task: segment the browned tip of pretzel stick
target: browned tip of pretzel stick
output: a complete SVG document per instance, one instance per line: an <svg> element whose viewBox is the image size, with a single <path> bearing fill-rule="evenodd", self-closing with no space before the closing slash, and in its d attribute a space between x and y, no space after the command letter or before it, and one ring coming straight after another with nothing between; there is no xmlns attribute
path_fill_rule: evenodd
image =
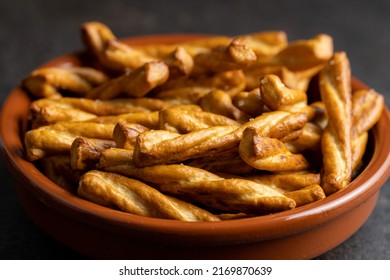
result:
<svg viewBox="0 0 390 280"><path fill-rule="evenodd" d="M196 55L194 59L195 66L199 66L207 71L216 72L221 72L235 70L240 69L247 66L256 61L256 55L250 47L246 43L242 38L234 38L228 46L223 46L217 47L208 52L203 52Z"/></svg>
<svg viewBox="0 0 390 280"><path fill-rule="evenodd" d="M260 82L260 87L261 97L265 105L272 110L282 110L292 112L298 112L305 113L308 117L309 120L314 117L315 113L315 109L307 105L307 95L304 91L296 89L291 89L285 86L279 77L275 75L272 74L261 77Z"/></svg>
<svg viewBox="0 0 390 280"><path fill-rule="evenodd" d="M135 143L138 136L141 133L149 130L147 127L134 123L127 124L127 123L119 121L115 126L113 132L113 138L116 144L116 147L130 150L134 150Z"/></svg>
<svg viewBox="0 0 390 280"><path fill-rule="evenodd" d="M351 81L351 73L349 61L345 52L336 52L320 73L320 80L319 80L321 96L323 102L328 116L328 123L322 135L323 173L322 183L321 185L327 195L335 192L348 186L351 180Z"/></svg>
<svg viewBox="0 0 390 280"><path fill-rule="evenodd" d="M283 31L266 31L264 32L252 33L240 36L238 37L244 40L246 44L250 47L257 56L273 56L278 53L288 45L287 34Z"/></svg>
<svg viewBox="0 0 390 280"><path fill-rule="evenodd" d="M319 185L311 185L302 189L290 192L288 192L284 193L284 195L292 199L296 202L296 207L300 206L314 202L325 198L326 196L321 186Z"/></svg>
<svg viewBox="0 0 390 280"><path fill-rule="evenodd" d="M291 42L282 50L276 56L279 63L293 71L298 71L303 70L317 66L317 65L326 63L330 59L333 54L333 38L326 34L319 34L308 40L299 40Z"/></svg>
<svg viewBox="0 0 390 280"><path fill-rule="evenodd" d="M255 168L261 170L282 172L283 171L300 171L309 169L309 164L302 154L292 154L282 142L275 138L263 137L258 134L254 128L248 126L244 131L240 144L239 149L240 156L246 163Z"/></svg>
<svg viewBox="0 0 390 280"><path fill-rule="evenodd" d="M219 221L220 219L207 211L181 200L164 195L155 189L137 180L125 177L117 174L94 170L88 172L81 177L78 190L79 195L98 204L106 206L117 207L123 211L138 215L157 218L174 219L184 221Z"/></svg>
<svg viewBox="0 0 390 280"><path fill-rule="evenodd" d="M198 103L201 108L205 111L210 112L228 117L228 118L233 119L241 123L247 122L251 118L233 104L231 96L227 93L222 90L218 89L219 90L214 90L210 92L201 98Z"/></svg>
<svg viewBox="0 0 390 280"><path fill-rule="evenodd" d="M71 93L76 96L83 97L93 88L108 81L108 77L102 72L93 68L73 66L74 67L48 67L35 70L22 81L22 85L35 97L42 98L59 98L66 94Z"/></svg>
<svg viewBox="0 0 390 280"><path fill-rule="evenodd" d="M144 96L157 86L164 83L169 78L169 70L166 64L160 61L152 61L144 64L133 71L124 74L96 88L88 92L87 97L95 99L101 99L105 100L115 98L121 94L125 94L130 97L140 97Z"/></svg>
<svg viewBox="0 0 390 280"><path fill-rule="evenodd" d="M157 60L157 59L141 51L131 47L119 41L110 29L109 27L99 22L86 22L81 27L81 32L83 41L89 51L103 68L116 72L123 73L129 70L137 68L146 63Z"/></svg>
<svg viewBox="0 0 390 280"><path fill-rule="evenodd" d="M70 149L70 164L73 170L90 170L95 168L99 160L102 151L108 148L115 147L115 142L111 140L90 139L83 137L76 137L72 143Z"/></svg>
<svg viewBox="0 0 390 280"><path fill-rule="evenodd" d="M114 124L102 124L90 122L61 122L56 124L42 127L28 131L25 134L24 140L26 152L26 156L28 160L33 161L40 159L44 157L59 154L69 153L69 150L74 139L79 136L83 137L101 139L112 140L112 132L114 128Z"/></svg>
<svg viewBox="0 0 390 280"><path fill-rule="evenodd" d="M232 103L239 109L247 115L253 118L258 116L262 114L264 110L264 103L261 98L260 90L259 88L255 88L250 91L243 91L236 94L232 97Z"/></svg>

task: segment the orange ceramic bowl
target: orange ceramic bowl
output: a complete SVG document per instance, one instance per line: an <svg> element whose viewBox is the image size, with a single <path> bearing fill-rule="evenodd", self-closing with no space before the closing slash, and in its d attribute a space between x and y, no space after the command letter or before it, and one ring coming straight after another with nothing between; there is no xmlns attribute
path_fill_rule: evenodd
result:
<svg viewBox="0 0 390 280"><path fill-rule="evenodd" d="M366 155L369 161L364 170L352 182L349 187L322 200L289 211L258 217L218 222L202 222L194 223L143 217L106 208L80 198L64 190L44 176L35 165L25 160L22 138L25 131L30 100L27 94L21 88L16 87L5 102L2 109L0 123L0 131L3 144L2 149L2 158L15 180L15 187L21 203L34 221L53 238L88 257L100 259L307 259L315 257L335 247L347 239L363 225L376 205L380 189L390 174L390 135L386 130L390 125L390 114L386 107L377 125L372 129ZM133 44L160 43L176 43L200 37L192 35L162 35L127 39L125 42ZM66 63L80 63L81 58L80 54L72 54L55 59L44 66L51 66ZM354 89L365 88L364 84L354 79L353 84Z"/></svg>

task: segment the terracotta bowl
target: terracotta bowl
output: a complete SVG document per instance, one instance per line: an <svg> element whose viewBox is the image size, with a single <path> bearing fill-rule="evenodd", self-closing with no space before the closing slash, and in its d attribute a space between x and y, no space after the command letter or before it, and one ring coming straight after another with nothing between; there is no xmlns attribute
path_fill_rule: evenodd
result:
<svg viewBox="0 0 390 280"><path fill-rule="evenodd" d="M21 203L33 220L48 234L60 242L88 257L100 259L307 259L315 257L335 247L347 239L363 225L376 205L380 189L390 174L390 134L385 132L390 125L390 114L386 107L378 123L371 131L369 146L366 153L369 162L360 175L353 180L349 187L320 201L288 211L265 216L227 221L193 223L142 217L102 207L73 195L52 182L39 171L35 165L25 160L23 144L21 140L25 129L30 100L27 94L17 86L10 94L3 106L0 118L2 145L2 158L15 180L15 187ZM133 38L124 41L132 44L161 43L175 43L199 37L192 35L165 35ZM71 54L55 59L44 66L55 65L65 63L80 63L81 54ZM364 84L354 78L353 85L354 89L365 88Z"/></svg>

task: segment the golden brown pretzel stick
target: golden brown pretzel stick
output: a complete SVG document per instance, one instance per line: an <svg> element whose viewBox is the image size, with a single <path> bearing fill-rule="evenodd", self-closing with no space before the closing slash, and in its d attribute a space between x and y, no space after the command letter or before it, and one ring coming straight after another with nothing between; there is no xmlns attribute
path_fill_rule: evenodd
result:
<svg viewBox="0 0 390 280"><path fill-rule="evenodd" d="M277 54L288 45L287 34L283 31L271 31L267 32L262 32L246 34L238 37L240 38L245 41L245 42L253 51L257 56L273 56Z"/></svg>
<svg viewBox="0 0 390 280"><path fill-rule="evenodd" d="M197 103L200 98L212 90L218 89L222 89L230 95L233 96L237 93L244 90L246 85L246 79L242 70L237 70L235 71L228 71L205 76L205 75L193 77L195 76L184 79L181 78L168 81L154 90L151 96L164 100L168 100L177 104L190 103Z"/></svg>
<svg viewBox="0 0 390 280"><path fill-rule="evenodd" d="M300 172L289 172L291 173L267 174L263 174L251 175L246 178L262 184L266 185L275 189L281 193L292 192L306 187L312 185L320 185L320 173Z"/></svg>
<svg viewBox="0 0 390 280"><path fill-rule="evenodd" d="M35 97L44 98L61 98L64 91L68 91L79 96L85 96L85 94L93 88L108 81L108 77L103 73L93 68L73 66L74 67L51 67L38 69L34 71L22 81L22 85Z"/></svg>
<svg viewBox="0 0 390 280"><path fill-rule="evenodd" d="M207 211L181 200L164 195L155 189L137 180L125 177L117 174L94 170L88 172L81 177L78 192L80 196L99 204L106 206L115 206L126 212L138 215L150 217L168 219L174 219L184 221L219 221L220 219Z"/></svg>
<svg viewBox="0 0 390 280"><path fill-rule="evenodd" d="M204 96L199 100L198 105L205 111L210 112L224 116L228 117L228 118L236 120L241 123L247 122L251 118L239 109L233 104L231 96L222 90L218 89L219 90L214 90L210 92Z"/></svg>
<svg viewBox="0 0 390 280"><path fill-rule="evenodd" d="M223 46L217 47L208 52L200 53L196 55L194 59L195 67L199 66L207 71L216 72L221 72L241 69L247 66L256 61L256 55L252 49L248 46L243 38L234 38L229 44L228 46Z"/></svg>
<svg viewBox="0 0 390 280"><path fill-rule="evenodd" d="M33 101L31 107L39 109L49 106L59 107L69 109L78 109L98 116L111 115L115 115L127 113L157 111L173 105L158 99L151 98L117 99L108 100L104 101L100 100L93 100L85 98L81 98L63 97L64 98L54 99L44 98Z"/></svg>
<svg viewBox="0 0 390 280"><path fill-rule="evenodd" d="M154 61L146 63L130 72L113 79L104 84L89 91L86 97L93 99L101 99L105 100L115 98L121 94L125 93L128 97L142 97L159 85L167 81L169 74L168 66L164 63L159 61Z"/></svg>
<svg viewBox="0 0 390 280"><path fill-rule="evenodd" d="M134 151L134 161L137 166L146 166L158 164L180 162L192 158L198 158L213 152L232 148L237 145L237 136L230 132L237 130L237 126L215 126L213 127L198 130L185 134L179 134L161 130L149 131L143 133L138 136Z"/></svg>
<svg viewBox="0 0 390 280"><path fill-rule="evenodd" d="M191 166L204 169L213 173L228 172L231 174L239 175L243 175L248 174L254 170L254 168L244 162L235 149L235 152L230 154L229 153L225 155L224 154L220 155L206 156L202 158L193 159L186 163Z"/></svg>
<svg viewBox="0 0 390 280"><path fill-rule="evenodd" d="M294 200L290 199L269 187L249 180L241 179L222 179L220 180L186 182L174 184L159 184L159 189L163 192L180 196L208 207L232 213L236 213L261 214L277 212L292 209L296 205Z"/></svg>
<svg viewBox="0 0 390 280"><path fill-rule="evenodd" d="M56 184L62 188L72 193L76 193L78 183L80 178L83 173L77 170L72 170L70 162L70 158L68 154L62 154L56 155L50 157L42 158L39 163L40 170L42 170L43 174Z"/></svg>
<svg viewBox="0 0 390 280"><path fill-rule="evenodd" d="M73 170L89 170L94 169L99 160L101 152L106 149L116 146L115 142L111 140L89 139L85 137L76 137L72 143L70 149L70 165Z"/></svg>
<svg viewBox="0 0 390 280"><path fill-rule="evenodd" d="M103 116L88 120L88 122L92 122L104 124L112 124L114 125L119 122L128 123L134 123L139 124L146 127L150 129L157 129L158 127L159 111L154 111L156 112L144 113L133 113L123 114L111 116Z"/></svg>
<svg viewBox="0 0 390 280"><path fill-rule="evenodd" d="M296 203L296 207L297 207L317 201L325 198L326 196L321 186L319 185L312 185L305 187L305 188L294 191L284 193L285 196L290 198L294 200Z"/></svg>
<svg viewBox="0 0 390 280"><path fill-rule="evenodd" d="M148 55L141 51L133 48L119 41L110 29L109 27L99 22L86 22L81 27L82 38L88 50L99 62L102 66L112 71L119 72L124 72L129 69L134 69L139 67L148 62L156 60L156 58Z"/></svg>
<svg viewBox="0 0 390 280"><path fill-rule="evenodd" d="M356 171L361 163L367 143L368 139L368 132L374 125L378 121L382 114L384 106L384 100L383 96L371 89L365 90L360 90L353 93L352 98L352 129L351 133L352 137L352 171Z"/></svg>
<svg viewBox="0 0 390 280"><path fill-rule="evenodd" d="M40 99L36 101L42 101L46 100L50 102L39 102L40 104L33 102L30 107L30 111L31 125L32 129L34 129L42 126L51 125L59 122L68 121L66 122L75 121L87 121L93 119L97 117L97 115L83 111L83 110L58 106L55 99Z"/></svg>
<svg viewBox="0 0 390 280"><path fill-rule="evenodd" d="M262 114L264 110L264 103L261 98L260 89L256 88L250 91L243 91L238 93L232 97L232 101L234 105L235 106L243 112L249 116L253 118L258 116Z"/></svg>
<svg viewBox="0 0 390 280"><path fill-rule="evenodd" d="M136 167L133 162L133 152L128 150L116 148L113 148L102 151L100 159L97 168L105 171L117 173L126 176L142 180L148 183L155 184L168 184L182 182L202 181L213 180L220 180L221 177L202 169L181 164L163 165L156 165L144 167Z"/></svg>
<svg viewBox="0 0 390 280"><path fill-rule="evenodd" d="M183 106L174 106L167 109L161 110L159 113L159 129L167 130L171 132L182 133L188 133L197 130L214 126L233 125L239 126L241 124L231 119L221 115L202 111L199 106L199 110L186 110L181 107Z"/></svg>
<svg viewBox="0 0 390 280"><path fill-rule="evenodd" d="M141 125L135 123L131 123L129 124L119 121L115 126L113 132L113 138L116 144L116 147L130 150L134 150L134 148L138 135L143 132L149 130L149 129Z"/></svg>
<svg viewBox="0 0 390 280"><path fill-rule="evenodd" d="M251 126L256 127L258 133L265 136L280 138L287 137L294 132L301 129L307 121L306 114L292 113L277 111L278 112L265 113L251 121L237 128L237 126L216 126L195 131L182 135L165 131L148 131L143 133L138 136L134 152L134 161L137 166L146 166L156 164L181 162L188 159L214 155L233 148L238 147L243 132L246 127Z"/></svg>
<svg viewBox="0 0 390 280"><path fill-rule="evenodd" d="M302 128L302 133L299 137L299 138L293 141L285 143L286 147L293 153L299 153L301 152L310 150L311 151L319 151L321 148L321 141L322 129L316 125L310 122L309 122Z"/></svg>
<svg viewBox="0 0 390 280"><path fill-rule="evenodd" d="M324 64L330 59L333 54L333 39L329 35L323 34L319 34L308 40L297 40L289 43L288 46L279 52L276 57L277 61L282 65L293 71L299 71L314 67L320 64Z"/></svg>
<svg viewBox="0 0 390 280"><path fill-rule="evenodd" d="M336 52L328 63L320 73L320 78L319 82L321 97L326 109L328 117L328 123L322 135L323 172L323 176L321 185L327 195L335 192L346 187L350 183L352 170L351 169L351 76L349 60L345 52Z"/></svg>
<svg viewBox="0 0 390 280"><path fill-rule="evenodd" d="M242 159L249 165L257 169L275 172L297 171L308 170L309 164L302 154L292 154L284 144L277 139L273 138L265 137L259 135L254 128L248 126L244 131L239 147L239 152Z"/></svg>
<svg viewBox="0 0 390 280"><path fill-rule="evenodd" d="M306 92L299 90L295 89L291 89L285 86L282 82L278 76L272 74L261 77L260 82L260 88L261 96L262 100L266 106L272 110L283 110L291 112L298 112L305 113L308 117L309 120L314 117L315 113L314 109L307 104L307 97Z"/></svg>
<svg viewBox="0 0 390 280"><path fill-rule="evenodd" d="M115 115L127 113L144 112L151 112L151 110L157 111L173 105L157 99L148 98L126 99L119 99L107 101L84 99L86 98L72 98L66 97L56 99L48 98L44 98L31 102L30 109L32 123L32 127L36 128L43 125L48 125L56 123L60 121L84 121L92 119L98 116Z"/></svg>
<svg viewBox="0 0 390 280"><path fill-rule="evenodd" d="M207 171L202 169L181 164L165 165L157 165L138 168L130 160L131 156L130 152L122 153L121 149L109 149L102 152L101 160L97 168L107 171L138 179L142 181L156 185L164 192L174 194L188 196L192 193L196 201L217 209L232 212L240 212L244 210L257 213L272 212L293 208L295 204L292 200L288 199L278 192L273 190L267 186L247 180L237 179L225 179Z"/></svg>
<svg viewBox="0 0 390 280"><path fill-rule="evenodd" d="M68 153L72 143L76 137L80 136L90 138L112 140L112 133L114 128L114 124L102 124L91 122L61 122L56 124L42 127L28 131L25 134L24 140L26 151L27 160L34 161L47 156L58 154Z"/></svg>
<svg viewBox="0 0 390 280"><path fill-rule="evenodd" d="M352 138L368 131L377 123L381 116L383 111L384 105L384 97L372 89L368 89L366 90L360 90L353 93L352 98Z"/></svg>

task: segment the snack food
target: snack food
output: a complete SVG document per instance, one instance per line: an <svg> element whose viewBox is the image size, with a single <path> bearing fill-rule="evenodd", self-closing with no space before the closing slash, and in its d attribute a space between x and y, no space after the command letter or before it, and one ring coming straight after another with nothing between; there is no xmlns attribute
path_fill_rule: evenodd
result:
<svg viewBox="0 0 390 280"><path fill-rule="evenodd" d="M104 23L85 23L82 27L87 53L91 59L88 65L75 65L101 74L106 80L89 84L69 96L69 91L77 91L77 87L56 87L53 94L35 94L30 81L36 82L38 76L34 72L24 80L24 86L34 97L42 97L31 104L31 129L25 133L26 156L30 160L45 165L43 170L54 181L81 196L96 203L138 215L192 221L217 221L223 219L248 217L284 211L322 199L338 190L345 188L359 169L370 129L377 121L383 107L383 97L373 91L352 93L350 86L350 72L348 60L344 52L333 53L332 39L323 33L308 40L287 42L283 32L274 32L244 35L233 38L218 36L177 44L154 44L143 46L132 46L122 43ZM319 77L321 99L316 99L308 85L315 82L314 76ZM75 73L71 68L49 68L41 71ZM69 182L49 166L57 166L68 173ZM285 188L275 185L281 175L289 176ZM38 88L53 88L52 80L43 80ZM303 174L311 174L313 180L300 184ZM373 104L376 113L371 113L366 109ZM276 176L267 181L264 176ZM324 162L317 161L323 156Z"/></svg>

